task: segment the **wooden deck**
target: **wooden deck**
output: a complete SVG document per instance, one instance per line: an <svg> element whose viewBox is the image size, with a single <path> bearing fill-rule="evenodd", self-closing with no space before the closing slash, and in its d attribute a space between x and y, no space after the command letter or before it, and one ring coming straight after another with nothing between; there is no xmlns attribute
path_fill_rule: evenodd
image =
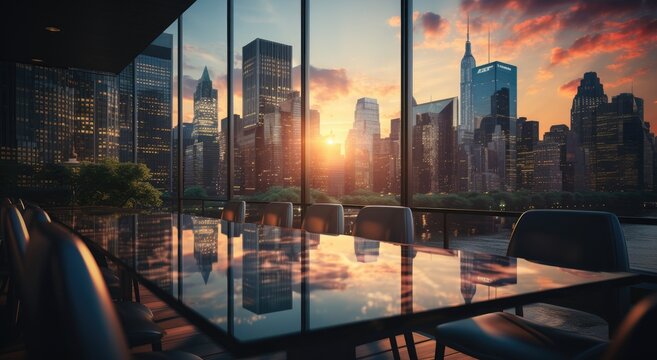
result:
<svg viewBox="0 0 657 360"><path fill-rule="evenodd" d="M156 321L167 331L163 339L163 350L177 350L190 352L208 360L224 359L233 359L232 355L201 333L197 329L164 303L147 290L141 286L141 302L152 309ZM393 359L389 341L383 340L358 346L356 350L356 359L378 360ZM0 345L0 360L27 359L24 346L19 340L7 343L3 341ZM418 359L433 359L435 344L433 340L418 334L414 334ZM446 359L453 360L470 359L472 358L448 348L446 352ZM397 337L397 341L400 347L400 354L402 359L408 359L403 335ZM285 359L287 355L283 352L259 356L255 359ZM150 346L132 348L134 353L151 351Z"/></svg>

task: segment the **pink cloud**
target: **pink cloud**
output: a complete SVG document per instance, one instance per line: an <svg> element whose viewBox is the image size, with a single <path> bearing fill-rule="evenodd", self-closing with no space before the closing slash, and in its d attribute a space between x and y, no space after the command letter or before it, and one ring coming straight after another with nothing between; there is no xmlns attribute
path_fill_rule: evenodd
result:
<svg viewBox="0 0 657 360"><path fill-rule="evenodd" d="M640 57L644 55L649 44L653 44L657 39L657 20L653 19L641 18L626 21L619 29L607 32L603 32L592 34L588 34L577 39L567 48L556 47L552 49L551 60L551 65L557 65L570 62L576 59L589 57L604 53L610 53L621 52L616 62L622 62Z"/></svg>
<svg viewBox="0 0 657 360"><path fill-rule="evenodd" d="M582 79L583 78L578 78L570 81L564 84L559 87L559 93L564 96L569 97L571 97L575 95L577 91L577 87L578 87Z"/></svg>

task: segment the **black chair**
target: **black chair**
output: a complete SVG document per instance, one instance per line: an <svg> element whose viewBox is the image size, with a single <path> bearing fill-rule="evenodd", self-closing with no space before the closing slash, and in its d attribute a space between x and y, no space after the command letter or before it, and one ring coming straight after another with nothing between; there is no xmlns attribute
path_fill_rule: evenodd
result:
<svg viewBox="0 0 657 360"><path fill-rule="evenodd" d="M398 206L366 206L360 210L354 223L353 232L353 236L361 237L374 240L403 243L409 244L413 243L414 235L414 230L413 217L410 208Z"/></svg>
<svg viewBox="0 0 657 360"><path fill-rule="evenodd" d="M353 236L382 241L395 242L409 244L413 243L414 237L414 225L412 213L409 207L393 206L366 206L360 210L354 223L353 232ZM417 359L417 355L412 332L409 331L404 333L407 350L411 359ZM399 359L400 357L395 335L389 338L395 359Z"/></svg>
<svg viewBox="0 0 657 360"><path fill-rule="evenodd" d="M342 205L338 204L322 203L317 203L307 207L305 213L301 228L306 231L313 233L324 234L331 234L336 235L344 233L344 211Z"/></svg>
<svg viewBox="0 0 657 360"><path fill-rule="evenodd" d="M114 304L122 324L130 346L137 346L151 344L155 351L161 350L161 340L165 333L163 329L153 321L153 314L149 307L142 304L130 301L126 301L116 300ZM99 267L103 280L110 293L120 293L121 284L118 278L114 273L107 265L105 258L100 254L96 254L92 252L94 259ZM28 210L32 220L31 229L38 227L44 224L50 224L51 220L47 212L35 205L28 205ZM117 299L113 295L112 299Z"/></svg>
<svg viewBox="0 0 657 360"><path fill-rule="evenodd" d="M521 215L514 228L508 248L507 255L550 265L592 271L629 271L629 266L625 241L617 216L607 212L551 210L530 210ZM581 336L538 324L509 313L497 312L441 325L436 328L436 358L443 358L446 345L466 354L485 359L500 358L555 358L580 356L594 346L603 343L601 339ZM613 334L629 306L628 289L604 289L552 300L546 303L579 310L597 315L609 322L609 334ZM522 316L522 309L518 308L515 313Z"/></svg>
<svg viewBox="0 0 657 360"><path fill-rule="evenodd" d="M291 228L293 221L293 208L292 203L288 202L271 202L265 206L262 217L261 224L282 227Z"/></svg>
<svg viewBox="0 0 657 360"><path fill-rule="evenodd" d="M7 303L9 324L10 328L18 335L19 329L20 299L24 282L25 250L29 241L29 235L19 211L14 205L9 205L3 209L3 215L4 233L6 242L7 256L10 269L9 274L11 282L7 298Z"/></svg>
<svg viewBox="0 0 657 360"><path fill-rule="evenodd" d="M44 223L39 225L33 235L27 251L26 282L29 286L25 287L26 316L28 320L26 331L26 347L29 358L34 359L52 358L57 359L130 359L128 344L123 334L119 320L106 287L102 283L102 277L90 251L81 240L73 235L60 225ZM201 359L191 354L175 352L144 355L148 358L173 359Z"/></svg>
<svg viewBox="0 0 657 360"><path fill-rule="evenodd" d="M232 222L243 223L245 222L245 213L246 203L243 201L228 201L225 205L222 211L221 218L223 220Z"/></svg>

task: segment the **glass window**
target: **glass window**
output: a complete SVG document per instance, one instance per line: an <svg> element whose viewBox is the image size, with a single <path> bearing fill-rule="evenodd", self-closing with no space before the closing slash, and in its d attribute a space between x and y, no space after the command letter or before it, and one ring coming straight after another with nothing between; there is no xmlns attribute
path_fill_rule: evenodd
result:
<svg viewBox="0 0 657 360"><path fill-rule="evenodd" d="M234 192L236 196L252 200L271 201L300 201L301 143L299 79L296 74L300 61L300 1L276 1L276 7L265 1L235 1L234 16L235 65L234 80L235 131L234 146L235 171L234 178Z"/></svg>
<svg viewBox="0 0 657 360"><path fill-rule="evenodd" d="M341 202L347 204L399 204L401 175L400 144L400 72L399 1L388 0L384 1L310 1L310 120L307 142L309 148L308 168L308 182L311 188L311 202Z"/></svg>
<svg viewBox="0 0 657 360"><path fill-rule="evenodd" d="M227 99L226 73L227 69L226 57L227 51L227 27L226 23L227 1L204 0L195 2L183 15L183 143L183 155L184 163L183 178L185 190L184 198L202 198L225 199L227 195L227 111L226 107Z"/></svg>

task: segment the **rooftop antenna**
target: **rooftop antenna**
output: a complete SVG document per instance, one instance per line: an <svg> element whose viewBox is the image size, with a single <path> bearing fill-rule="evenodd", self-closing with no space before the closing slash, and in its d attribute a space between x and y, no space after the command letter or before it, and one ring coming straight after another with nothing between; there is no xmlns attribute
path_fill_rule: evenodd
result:
<svg viewBox="0 0 657 360"><path fill-rule="evenodd" d="M490 63L490 24L488 27L488 63Z"/></svg>
<svg viewBox="0 0 657 360"><path fill-rule="evenodd" d="M469 15L468 13L467 20L467 41L469 41Z"/></svg>

